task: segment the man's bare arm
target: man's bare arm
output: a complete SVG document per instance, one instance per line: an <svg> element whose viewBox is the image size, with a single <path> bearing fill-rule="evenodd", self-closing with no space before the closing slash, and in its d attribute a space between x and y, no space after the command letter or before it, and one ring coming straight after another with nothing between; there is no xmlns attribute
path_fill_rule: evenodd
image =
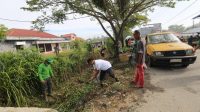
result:
<svg viewBox="0 0 200 112"><path fill-rule="evenodd" d="M96 78L97 78L98 73L99 75L99 70L94 69L96 70L93 71L93 74L90 80L92 80Z"/></svg>

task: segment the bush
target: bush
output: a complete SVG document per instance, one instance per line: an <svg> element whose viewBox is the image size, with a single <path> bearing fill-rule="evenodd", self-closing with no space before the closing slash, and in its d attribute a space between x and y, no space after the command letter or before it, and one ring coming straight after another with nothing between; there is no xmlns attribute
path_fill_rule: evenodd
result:
<svg viewBox="0 0 200 112"><path fill-rule="evenodd" d="M86 58L90 55L88 50L87 49L86 43L79 41L74 41L74 43L72 43L74 47L74 49L67 53L59 55L59 56L55 58L55 62L53 63L52 67L54 70L54 72L56 76L57 78L58 76L57 83L58 81L57 85L61 80L61 82L66 80L69 79L73 74L73 76L79 74L79 75L82 74L84 68L86 68Z"/></svg>
<svg viewBox="0 0 200 112"><path fill-rule="evenodd" d="M12 52L2 53L0 55L0 105L3 106L25 106L30 105L28 104L33 102L29 102L29 98L32 96L38 95L40 92L40 82L38 76L38 65L45 61L44 60L43 56L38 53L37 51L31 50L25 50L13 53ZM82 73L87 66L86 65L86 58L90 56L88 55L93 55L88 52L86 44L84 42L76 41L74 43L74 49L67 53L63 53L54 58L54 61L52 65L53 71L54 72L53 83L55 84L55 88L62 87L61 85L72 77L76 76L79 78ZM88 86L83 87L83 88L78 87L76 88L80 88L78 90L74 89L77 87L73 86L71 87L75 87L70 90L71 91L77 92L77 94L72 93L70 97L69 98L69 103L67 104L71 109L71 105L74 105L75 101L79 100L82 95L88 92Z"/></svg>
<svg viewBox="0 0 200 112"><path fill-rule="evenodd" d="M27 105L27 99L26 97L33 94L36 94L39 86L38 86L37 69L38 65L43 61L43 58L36 52L29 50L24 50L26 51L21 51L17 53L10 53L12 52L4 53L0 54L0 62L1 66L0 73L0 99L3 101L0 101L1 102L5 105L9 106L10 105L22 106Z"/></svg>
<svg viewBox="0 0 200 112"><path fill-rule="evenodd" d="M110 56L113 57L114 55L115 50L114 47L115 49L113 41L109 38L107 38L105 44L106 42L106 46L107 50L108 51Z"/></svg>
<svg viewBox="0 0 200 112"><path fill-rule="evenodd" d="M57 109L59 110L57 111L64 112L70 112L76 107L80 104L81 106L80 101L81 101L85 99L86 95L90 93L94 88L94 86L90 84L84 84L86 85L82 85L82 87L69 86L67 86L72 88L68 88L65 93L66 93L67 100L59 105Z"/></svg>

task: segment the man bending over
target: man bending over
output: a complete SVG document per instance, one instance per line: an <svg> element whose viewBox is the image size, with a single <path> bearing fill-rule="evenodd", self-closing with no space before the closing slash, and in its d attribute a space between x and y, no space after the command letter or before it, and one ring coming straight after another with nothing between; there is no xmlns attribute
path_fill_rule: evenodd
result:
<svg viewBox="0 0 200 112"><path fill-rule="evenodd" d="M92 58L90 58L87 60L88 64L93 65L94 68L93 75L90 80L92 80L96 78L97 78L98 74L100 74L99 78L100 80L100 85L103 86L102 82L105 78L107 74L111 77L115 79L116 82L118 82L118 80L115 76L113 72L111 63L108 61L100 59L95 60Z"/></svg>

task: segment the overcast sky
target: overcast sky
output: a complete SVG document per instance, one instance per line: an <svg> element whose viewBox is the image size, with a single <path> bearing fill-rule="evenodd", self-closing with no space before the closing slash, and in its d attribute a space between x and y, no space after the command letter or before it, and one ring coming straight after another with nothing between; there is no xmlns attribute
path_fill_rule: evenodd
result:
<svg viewBox="0 0 200 112"><path fill-rule="evenodd" d="M169 25L176 24L183 24L184 26L188 26L192 25L192 18L197 15L200 14L200 0L192 0L184 2L179 2L177 3L175 8L172 8L156 7L154 11L155 12L149 13L149 19L151 19L152 20L148 23L162 23L162 28L167 29ZM21 28L30 29L32 25L31 23L25 22L15 22L3 20L1 20L1 18L11 19L27 21L31 21L37 18L40 14L41 13L36 13L24 11L20 8L26 5L25 2L27 0L0 0L0 20L0 24L3 24L9 28ZM91 21L90 18L82 18L84 19L73 20L69 20L67 21L63 24L51 24L46 26L47 33L48 32L56 35L60 35L68 33L75 33L79 36L84 38L88 38L100 36L105 35L105 34L101 28L96 21ZM195 22L196 23L200 22L200 19L196 19Z"/></svg>

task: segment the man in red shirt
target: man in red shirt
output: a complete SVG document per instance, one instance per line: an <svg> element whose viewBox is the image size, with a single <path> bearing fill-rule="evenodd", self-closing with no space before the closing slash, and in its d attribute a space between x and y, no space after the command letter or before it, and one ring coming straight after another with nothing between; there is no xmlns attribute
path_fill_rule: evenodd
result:
<svg viewBox="0 0 200 112"><path fill-rule="evenodd" d="M135 77L134 79L133 77L133 81L136 85L136 87L143 88L144 86L144 65L143 67L144 59L144 51L145 53L144 49L144 45L142 41L141 42L140 32L137 30L135 30L133 35L136 41L135 42L134 48L135 50L134 49L135 55L135 63L136 61L135 66L136 67L134 75Z"/></svg>

